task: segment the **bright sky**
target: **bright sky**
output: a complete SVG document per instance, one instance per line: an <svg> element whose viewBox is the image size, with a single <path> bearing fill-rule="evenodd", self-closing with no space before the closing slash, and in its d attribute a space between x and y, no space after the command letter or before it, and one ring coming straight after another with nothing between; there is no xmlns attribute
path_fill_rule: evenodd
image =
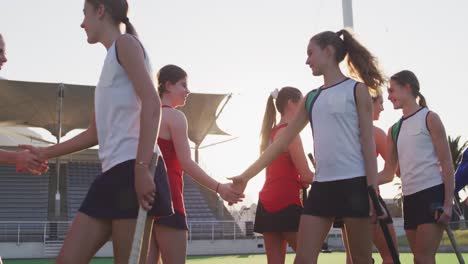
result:
<svg viewBox="0 0 468 264"><path fill-rule="evenodd" d="M201 165L219 179L241 173L258 155L258 135L267 97L274 88L290 85L297 87L305 93L321 84L321 78L313 77L305 64L307 43L310 37L323 30L338 30L342 28L341 0L299 0L295 1L253 0L222 1L218 0L175 1L129 0L131 9L129 15L150 55L155 71L166 64L178 64L189 73L189 88L195 92L218 93L235 93L219 121L219 126L240 139L201 151ZM354 25L357 36L378 58L385 73L390 75L400 70L409 69L415 72L419 78L422 92L426 97L430 108L439 113L450 135L461 135L468 140L468 126L464 123L461 111L468 98L468 88L464 87L466 70L468 38L466 33L468 0L426 1L422 0L406 1L354 0ZM96 84L106 51L102 45L89 45L81 28L83 1L43 0L0 0L0 32L4 35L9 60L1 72L2 77L13 80ZM385 102L386 109L377 125L386 130L402 113L393 110L389 103ZM255 202L264 178L261 173L247 189L248 202ZM301 134L307 153L313 149L309 128ZM394 197L392 185L383 188L383 197ZM220 139L211 137L207 143Z"/></svg>

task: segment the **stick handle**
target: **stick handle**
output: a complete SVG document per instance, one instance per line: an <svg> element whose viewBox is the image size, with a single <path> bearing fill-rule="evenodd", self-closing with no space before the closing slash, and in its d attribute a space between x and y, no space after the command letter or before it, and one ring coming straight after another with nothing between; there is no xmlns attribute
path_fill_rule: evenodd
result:
<svg viewBox="0 0 468 264"><path fill-rule="evenodd" d="M139 206L138 216L136 222L135 231L130 254L129 260L128 264L137 264L140 262L142 245L143 244L143 240L145 229L145 225L148 214L146 210ZM150 174L154 177L155 172L158 161L159 155L160 157L160 152L159 148L157 144L155 144L154 150L150 164Z"/></svg>
<svg viewBox="0 0 468 264"><path fill-rule="evenodd" d="M377 216L381 216L384 214L379 202L379 200L377 194L375 190L372 186L369 186L368 188L368 192L377 215Z"/></svg>
<svg viewBox="0 0 468 264"><path fill-rule="evenodd" d="M397 252L391 236L388 228L387 224L384 219L379 219L379 224L382 229L382 231L388 247L390 251L393 261L395 264L399 264L401 263ZM384 213L380 205L379 199L378 198L377 193L373 186L369 186L368 188L368 192L373 205L376 212L377 216L382 216Z"/></svg>
<svg viewBox="0 0 468 264"><path fill-rule="evenodd" d="M465 264L465 262L461 253L461 251L456 241L453 233L449 225L448 224L445 228L445 230L448 236L454 250L458 260L460 264Z"/></svg>

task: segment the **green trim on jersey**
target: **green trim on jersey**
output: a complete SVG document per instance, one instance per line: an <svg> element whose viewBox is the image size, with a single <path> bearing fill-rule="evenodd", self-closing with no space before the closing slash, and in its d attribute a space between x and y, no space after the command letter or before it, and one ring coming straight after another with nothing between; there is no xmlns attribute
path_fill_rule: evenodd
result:
<svg viewBox="0 0 468 264"><path fill-rule="evenodd" d="M397 143L398 138L401 128L402 122L403 124L403 119L400 119L399 121L392 126L391 131L393 142L396 147Z"/></svg>
<svg viewBox="0 0 468 264"><path fill-rule="evenodd" d="M307 95L305 104L306 112L310 114L308 115L311 115L311 109L315 100L317 97L320 91L319 89L315 89L315 90L310 91Z"/></svg>

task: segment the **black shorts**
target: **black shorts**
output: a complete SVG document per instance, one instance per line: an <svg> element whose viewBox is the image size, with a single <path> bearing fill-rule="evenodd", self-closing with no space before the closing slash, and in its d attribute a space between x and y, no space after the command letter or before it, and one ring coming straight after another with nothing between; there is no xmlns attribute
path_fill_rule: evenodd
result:
<svg viewBox="0 0 468 264"><path fill-rule="evenodd" d="M254 228L254 232L258 233L271 232L297 232L298 230L302 207L295 204L292 204L285 208L279 211L271 213L266 211L261 202L259 200L257 207Z"/></svg>
<svg viewBox="0 0 468 264"><path fill-rule="evenodd" d="M423 190L403 197L404 230L412 230L417 229L418 225L437 222L434 217L434 210L438 207L443 206L445 197L444 184L440 184Z"/></svg>
<svg viewBox="0 0 468 264"><path fill-rule="evenodd" d="M155 221L157 224L167 226L176 229L183 230L187 230L188 232L188 227L185 215L179 212L175 211L173 215L162 217L158 219Z"/></svg>
<svg viewBox="0 0 468 264"><path fill-rule="evenodd" d="M135 164L135 160L129 160L118 164L107 171L97 176L90 187L86 196L79 209L79 211L89 216L99 219L129 219L137 217L139 208L134 182L135 177L134 172ZM163 159L159 158L154 179L157 188L156 193L155 201L152 208L148 213L149 216L168 216L173 214L171 195L168 182L166 168Z"/></svg>
<svg viewBox="0 0 468 264"><path fill-rule="evenodd" d="M369 217L369 202L366 176L327 182L314 182L311 187L308 198L305 203L303 213L309 215L325 217L341 217L362 218Z"/></svg>
<svg viewBox="0 0 468 264"><path fill-rule="evenodd" d="M386 224L393 224L393 220L389 211L386 204L383 199L379 194L378 196L379 202L383 205L385 212L386 210L387 218L384 219ZM340 217L336 217L333 223L333 228L340 228L340 229L344 227L344 219Z"/></svg>

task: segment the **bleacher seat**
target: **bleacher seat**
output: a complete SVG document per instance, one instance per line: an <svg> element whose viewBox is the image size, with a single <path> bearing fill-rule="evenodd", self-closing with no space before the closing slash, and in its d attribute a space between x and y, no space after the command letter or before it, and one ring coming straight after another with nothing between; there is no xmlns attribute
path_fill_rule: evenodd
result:
<svg viewBox="0 0 468 264"><path fill-rule="evenodd" d="M48 204L49 172L40 176L28 174L20 174L16 172L16 168L12 166L0 166L0 221L47 221Z"/></svg>
<svg viewBox="0 0 468 264"><path fill-rule="evenodd" d="M0 237L0 242L18 241L18 229L21 229L21 237L19 237L19 241L25 242L32 241L40 241L43 233L43 225L39 222L47 220L48 212L48 193L50 172L44 174L39 176L21 173L17 173L15 166L0 166L0 223L0 228L2 231ZM36 223L24 223L33 221Z"/></svg>

